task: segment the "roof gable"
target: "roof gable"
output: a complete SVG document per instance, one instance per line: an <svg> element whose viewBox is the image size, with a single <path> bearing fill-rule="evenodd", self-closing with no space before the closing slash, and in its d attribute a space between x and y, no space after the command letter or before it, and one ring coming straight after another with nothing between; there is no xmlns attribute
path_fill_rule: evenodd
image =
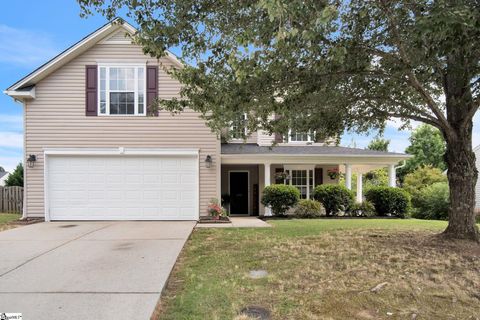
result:
<svg viewBox="0 0 480 320"><path fill-rule="evenodd" d="M14 96L25 87L31 87L61 67L88 50L98 43L131 43L131 42L126 35L128 33L133 35L137 30L133 26L119 18L116 18L85 37L64 51L9 87L5 92L8 95ZM184 65L171 52L167 51L166 57L179 67Z"/></svg>

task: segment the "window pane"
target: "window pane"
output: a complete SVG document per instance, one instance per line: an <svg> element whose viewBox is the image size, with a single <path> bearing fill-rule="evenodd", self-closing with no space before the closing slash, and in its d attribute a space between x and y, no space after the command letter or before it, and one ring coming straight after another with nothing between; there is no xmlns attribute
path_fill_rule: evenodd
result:
<svg viewBox="0 0 480 320"><path fill-rule="evenodd" d="M138 89L143 92L144 88L145 77L144 73L144 69L142 68L138 68Z"/></svg>
<svg viewBox="0 0 480 320"><path fill-rule="evenodd" d="M126 81L121 79L121 80L118 81L118 90L124 90L128 89L126 87Z"/></svg>
<svg viewBox="0 0 480 320"><path fill-rule="evenodd" d="M110 84L110 90L117 90L117 81L115 80L110 80L109 86Z"/></svg>
<svg viewBox="0 0 480 320"><path fill-rule="evenodd" d="M130 103L126 105L126 113L129 114L133 114L135 113L134 104L135 103Z"/></svg>
<svg viewBox="0 0 480 320"><path fill-rule="evenodd" d="M116 80L117 78L117 68L110 68L110 75L109 73L110 79L112 79Z"/></svg>
<svg viewBox="0 0 480 320"><path fill-rule="evenodd" d="M143 114L144 112L144 107L143 103L140 103L139 101L138 106L138 112L139 114Z"/></svg>
<svg viewBox="0 0 480 320"><path fill-rule="evenodd" d="M126 78L128 79L132 79L136 78L134 76L134 68L127 68L126 71Z"/></svg>
<svg viewBox="0 0 480 320"><path fill-rule="evenodd" d="M134 92L110 92L110 114L134 114Z"/></svg>
<svg viewBox="0 0 480 320"><path fill-rule="evenodd" d="M101 67L100 70L100 79L102 80L106 79L106 69L105 67Z"/></svg>
<svg viewBox="0 0 480 320"><path fill-rule="evenodd" d="M126 90L133 91L135 90L135 83L134 79L129 79L127 80L126 81Z"/></svg>

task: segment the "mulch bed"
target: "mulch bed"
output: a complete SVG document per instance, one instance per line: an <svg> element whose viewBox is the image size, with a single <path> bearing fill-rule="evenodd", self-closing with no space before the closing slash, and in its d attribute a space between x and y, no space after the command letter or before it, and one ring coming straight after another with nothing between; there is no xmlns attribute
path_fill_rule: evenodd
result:
<svg viewBox="0 0 480 320"><path fill-rule="evenodd" d="M215 223L223 224L227 223L231 223L229 217L222 217L216 218L208 216L201 216L198 222L199 223L206 223L210 224Z"/></svg>
<svg viewBox="0 0 480 320"><path fill-rule="evenodd" d="M42 218L24 218L26 219L22 219L11 221L7 224L12 225L28 225L41 222L44 222L44 219Z"/></svg>

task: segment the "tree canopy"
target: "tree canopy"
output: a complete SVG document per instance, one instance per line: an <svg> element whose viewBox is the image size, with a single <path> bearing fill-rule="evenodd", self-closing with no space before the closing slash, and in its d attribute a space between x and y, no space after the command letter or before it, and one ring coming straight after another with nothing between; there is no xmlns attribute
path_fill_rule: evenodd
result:
<svg viewBox="0 0 480 320"><path fill-rule="evenodd" d="M376 137L371 141L367 147L367 149L371 150L382 151L388 151L388 147L390 142L390 140L379 137Z"/></svg>
<svg viewBox="0 0 480 320"><path fill-rule="evenodd" d="M401 172L402 176L406 174L414 172L418 168L425 166L429 166L437 168L441 171L445 171L447 167L444 159L446 147L445 141L442 136L439 130L429 125L422 125L413 131L410 138L410 145L406 148L405 152L414 156L407 160L405 166Z"/></svg>
<svg viewBox="0 0 480 320"><path fill-rule="evenodd" d="M24 185L24 178L23 180L24 174L24 169L22 163L19 163L16 167L15 169L8 177L5 181L5 185L8 186L18 186L23 187Z"/></svg>
<svg viewBox="0 0 480 320"><path fill-rule="evenodd" d="M243 1L213 0L78 0L83 16L97 11L111 19L122 9L140 28L134 39L146 53L158 57L165 55L165 50L175 46L180 48L185 67L170 72L183 84L179 99L159 101L161 106L170 111L181 111L187 107L201 112L211 127L218 133L241 113L248 113L248 132L261 128L269 132L287 133L289 128L305 132L315 132L320 138L340 135L345 129L361 132L384 127L386 119L399 118L406 126L412 119L438 127L447 143L446 156L451 197L449 226L445 232L448 236L480 239L474 216L474 187L477 177L474 154L471 149L473 118L480 103L480 7L477 0L348 0L247 0Z"/></svg>

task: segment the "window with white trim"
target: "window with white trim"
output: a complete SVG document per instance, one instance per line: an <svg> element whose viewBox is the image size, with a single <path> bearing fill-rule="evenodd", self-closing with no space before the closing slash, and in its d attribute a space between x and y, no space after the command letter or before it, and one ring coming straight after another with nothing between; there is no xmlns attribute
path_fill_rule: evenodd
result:
<svg viewBox="0 0 480 320"><path fill-rule="evenodd" d="M248 114L244 113L243 114L239 114L235 120L233 120L230 129L230 134L232 139L243 139L245 135L246 137L247 131L247 125L246 127L247 121L247 115Z"/></svg>
<svg viewBox="0 0 480 320"><path fill-rule="evenodd" d="M296 131L291 129L290 131L289 129L288 140L290 142L311 142L313 141L311 133L299 132Z"/></svg>
<svg viewBox="0 0 480 320"><path fill-rule="evenodd" d="M297 188L300 192L300 199L308 199L312 198L314 187L314 169L300 168L302 167L296 168L295 167L285 170L290 178L284 182L288 184Z"/></svg>
<svg viewBox="0 0 480 320"><path fill-rule="evenodd" d="M99 70L98 111L98 115L124 115L133 116L146 114L146 87L145 82L146 80L145 65L100 65L98 69Z"/></svg>

